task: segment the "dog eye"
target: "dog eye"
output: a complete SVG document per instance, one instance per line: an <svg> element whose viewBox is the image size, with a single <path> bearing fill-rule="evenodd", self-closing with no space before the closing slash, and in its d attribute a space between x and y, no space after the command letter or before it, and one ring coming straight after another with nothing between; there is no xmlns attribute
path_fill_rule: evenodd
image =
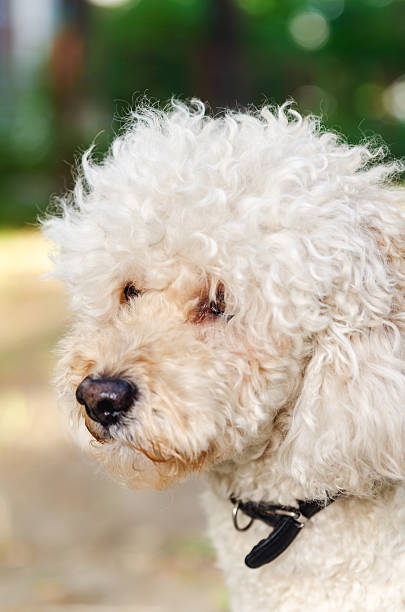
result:
<svg viewBox="0 0 405 612"><path fill-rule="evenodd" d="M218 316L222 315L224 313L222 312L221 312L216 302L215 301L211 301L210 304L210 312L215 315Z"/></svg>
<svg viewBox="0 0 405 612"><path fill-rule="evenodd" d="M123 291L123 295L124 301L128 302L133 298L139 296L140 291L138 291L133 283L127 283L124 288Z"/></svg>

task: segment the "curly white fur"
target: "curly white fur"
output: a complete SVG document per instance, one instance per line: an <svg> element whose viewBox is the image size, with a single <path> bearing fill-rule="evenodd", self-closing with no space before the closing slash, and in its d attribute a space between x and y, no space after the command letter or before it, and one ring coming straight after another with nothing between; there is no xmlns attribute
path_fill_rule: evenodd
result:
<svg viewBox="0 0 405 612"><path fill-rule="evenodd" d="M389 181L402 169L399 163L383 163L383 153L366 146L349 146L336 135L322 130L317 118L303 118L289 105L247 113L229 113L217 118L207 117L202 103L195 101L190 107L176 102L165 112L143 108L135 113L125 132L115 140L105 161L96 165L87 152L73 196L61 201L61 214L43 222L45 232L59 247L55 257L55 275L66 283L77 322L63 343L58 378L61 403L93 434L92 451L113 475L135 488L167 486L194 470L206 471L211 487L207 497L212 535L230 586L233 610L295 612L299 610L405 611L405 497L403 485L405 470L405 344L404 190ZM291 504L298 498L321 499L344 491L344 497L312 519L286 554L259 571L244 567L243 556L267 531L257 523L246 535L235 532L230 521L230 492L242 498ZM141 396L121 424L111 426L108 437L75 401L74 391L84 376L107 374L137 382ZM214 317L208 308L219 288L223 286L227 316ZM140 292L139 297L123 304L122 289L130 280Z"/></svg>

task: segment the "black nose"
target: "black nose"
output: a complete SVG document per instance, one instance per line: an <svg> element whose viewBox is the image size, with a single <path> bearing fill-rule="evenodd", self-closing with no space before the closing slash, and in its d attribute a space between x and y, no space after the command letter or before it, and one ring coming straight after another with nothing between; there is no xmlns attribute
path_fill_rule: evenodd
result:
<svg viewBox="0 0 405 612"><path fill-rule="evenodd" d="M136 400L138 396L138 390L136 386L121 378L104 378L94 379L88 376L78 386L76 392L76 398L79 403L85 406L86 411L90 418L106 426L116 423L122 414L127 412Z"/></svg>

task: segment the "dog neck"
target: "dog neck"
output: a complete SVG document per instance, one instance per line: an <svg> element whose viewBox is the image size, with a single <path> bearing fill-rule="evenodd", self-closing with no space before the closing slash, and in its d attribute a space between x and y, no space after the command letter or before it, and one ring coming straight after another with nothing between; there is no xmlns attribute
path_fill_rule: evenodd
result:
<svg viewBox="0 0 405 612"><path fill-rule="evenodd" d="M269 445L267 441L261 441L245 450L237 459L222 462L218 464L209 472L208 477L211 486L219 497L227 500L232 496L238 499L247 500L254 502L270 501L275 504L290 506L294 505L297 499L309 498L302 486L285 471L277 456L277 449L269 450Z"/></svg>
<svg viewBox="0 0 405 612"><path fill-rule="evenodd" d="M309 609L320 612L330 609L325 603L330 601L340 603L332 609L350 609L344 606L343 595L349 599L353 610L402 610L401 605L397 602L389 608L385 607L384 596L386 584L398 584L398 600L405 595L405 590L402 586L405 566L405 554L399 534L405 529L405 488L400 485L388 485L380 489L378 495L369 499L343 496L311 518L290 546L274 561L256 569L246 567L244 559L258 542L268 537L271 527L258 520L245 532L238 532L233 525L231 502L222 494L226 488L218 473L209 477L210 487L205 496L205 505L211 539L216 549L219 565L226 572L231 594L231 609L236 610L289 612L300 609ZM248 517L241 515L238 519L242 527L250 521ZM279 498L286 498L283 489L284 483L280 483ZM371 602L364 604L365 592ZM373 596L367 591L371 583ZM272 501L277 496L273 497L262 497ZM388 563L386 559L392 559L394 563ZM299 607L292 607L291 601Z"/></svg>
<svg viewBox="0 0 405 612"><path fill-rule="evenodd" d="M239 539L238 531L244 531L252 525L261 524L260 536L254 544L250 553L248 545L243 551L240 562L245 558L245 562L248 567L256 568L271 562L281 555L287 554L287 548L301 549L302 533L324 526L327 536L328 527L324 517L320 520L319 513L330 516L333 509L326 508L338 498L338 514L347 511L351 516L350 522L356 526L356 504L361 508L358 513L363 514L365 507L371 508L381 505L380 500L384 498L389 504L396 487L390 484L375 490L374 497L367 499L353 495L339 494L319 500L308 497L300 485L282 470L276 456L271 456L262 445L258 445L236 461L224 462L214 468L209 475L208 480L215 495L222 503L222 508L227 512L229 527L234 529L235 538ZM267 529L267 534L263 534L263 529ZM307 527L308 518L311 525Z"/></svg>

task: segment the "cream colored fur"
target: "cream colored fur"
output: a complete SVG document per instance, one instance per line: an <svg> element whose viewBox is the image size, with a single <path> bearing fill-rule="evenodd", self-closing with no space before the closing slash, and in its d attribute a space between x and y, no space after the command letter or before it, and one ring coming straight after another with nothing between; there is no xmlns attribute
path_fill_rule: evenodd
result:
<svg viewBox="0 0 405 612"><path fill-rule="evenodd" d="M405 611L405 342L404 190L389 181L402 169L399 163L384 163L383 152L366 146L349 146L336 135L322 130L317 119L301 117L291 106L208 118L202 103L196 101L190 106L174 103L165 113L145 108L137 111L103 162L96 164L86 152L74 193L60 202L60 213L44 222L44 231L55 244L55 275L66 283L75 319L71 333L62 341L57 381L61 402L81 430L89 429L90 450L114 477L134 488L165 488L195 470L206 474L210 486L206 498L211 534L228 581L234 612L357 611ZM309 521L294 543L279 559L257 571L244 567L243 557L270 529L257 522L247 533L236 533L231 520L230 493L245 499L293 504L297 498L320 499L343 492L343 497ZM111 426L108 433L89 418L75 400L75 389L84 377L104 375L125 377L139 386L140 397L121 424ZM219 290L224 292L225 313L215 317L209 303L218 299ZM131 281L140 293L128 303L123 298L123 287Z"/></svg>

